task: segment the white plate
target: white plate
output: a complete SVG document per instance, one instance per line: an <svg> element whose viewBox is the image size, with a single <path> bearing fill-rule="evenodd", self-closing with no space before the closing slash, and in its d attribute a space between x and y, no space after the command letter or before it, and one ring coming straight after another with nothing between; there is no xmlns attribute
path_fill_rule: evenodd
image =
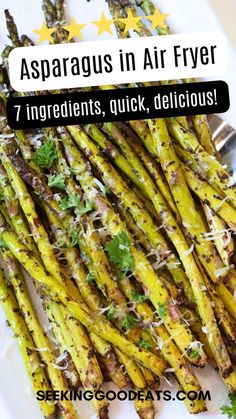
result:
<svg viewBox="0 0 236 419"><path fill-rule="evenodd" d="M5 317L0 307L0 418L9 419L42 419L42 415L30 389L30 383L18 350L10 330L5 323ZM177 33L202 31L223 30L213 12L207 0L190 1L186 0L160 0L154 1L164 13L171 13L168 22L172 29ZM0 21L0 50L8 43L3 10L8 7L15 19L20 34L26 33L36 41L36 35L32 33L32 29L40 28L44 17L41 10L41 0L1 0ZM198 415L198 419L218 419L223 418L218 408L227 402L227 390L214 370L210 367L195 371L204 390L210 390L212 399L208 404L209 409L208 413ZM99 19L103 10L108 16L108 7L104 0L92 0L88 2L84 0L68 0L68 17L75 17L79 23L83 23ZM223 79L229 84L231 99L231 109L225 114L221 116L231 124L235 126L236 90L235 70L236 66L236 55L234 50L228 43L229 57L229 68ZM191 418L182 402L163 402L157 402L158 418L163 419L174 417L178 419ZM133 419L136 415L132 404L127 402L111 402L110 407L110 418L115 419L128 418ZM91 24L83 31L85 40L96 39L96 28ZM92 413L88 404L84 403L79 406L79 418L91 417ZM110 35L104 36L99 39L113 39ZM167 383L162 383L162 388L168 387ZM171 390L175 393L176 387L172 386Z"/></svg>

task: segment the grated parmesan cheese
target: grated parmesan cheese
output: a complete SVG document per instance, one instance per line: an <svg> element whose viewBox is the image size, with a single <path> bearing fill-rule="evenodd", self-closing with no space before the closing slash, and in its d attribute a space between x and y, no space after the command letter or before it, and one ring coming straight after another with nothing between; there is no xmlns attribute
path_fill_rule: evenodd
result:
<svg viewBox="0 0 236 419"><path fill-rule="evenodd" d="M186 256L192 253L194 249L194 244L192 244L188 250L184 252L183 256Z"/></svg>
<svg viewBox="0 0 236 419"><path fill-rule="evenodd" d="M227 274L229 270L230 269L234 268L234 265L230 265L230 266L219 269L215 271L215 274L217 278L222 276L223 275Z"/></svg>

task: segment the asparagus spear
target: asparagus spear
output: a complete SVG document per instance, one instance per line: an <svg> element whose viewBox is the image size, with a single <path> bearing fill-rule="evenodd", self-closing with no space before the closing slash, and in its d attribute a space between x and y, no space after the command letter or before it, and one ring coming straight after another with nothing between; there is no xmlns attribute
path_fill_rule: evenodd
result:
<svg viewBox="0 0 236 419"><path fill-rule="evenodd" d="M87 275L84 271L78 268L77 258L74 257L70 251L70 255L67 254L67 258L68 262L71 262L73 276L78 284L80 290L83 295L85 300L93 311L98 311L102 306L99 296L91 289L90 284L86 281ZM106 357L104 353L104 346L107 347L107 342L104 341L94 333L90 333L90 337L95 347L99 353L103 356L103 360L105 364L109 366L109 361L114 356L109 352ZM137 367L137 364L131 364L131 359L128 357L122 358L122 364L129 369L129 373L131 381L138 382L135 380L139 379L139 383L141 382L143 387L143 379L142 383L140 379L140 374ZM117 376L116 370L113 370L110 366L109 369L109 374L111 378L118 387L123 387L123 381L120 376L121 370ZM120 356L121 352L119 351L115 353L118 355L119 360L121 360ZM131 368L132 365L133 371Z"/></svg>
<svg viewBox="0 0 236 419"><path fill-rule="evenodd" d="M235 394L236 390L236 372L235 367L233 371L228 377L224 378L225 385L226 384L230 390L231 393Z"/></svg>
<svg viewBox="0 0 236 419"><path fill-rule="evenodd" d="M10 218L11 223L14 229L18 231L20 227L20 232L22 241L29 250L38 258L38 251L25 223L23 219L22 221L23 216L19 205L19 201L15 199L15 193L12 188L9 182L6 171L2 165L0 165L0 188L3 194L6 206L6 209Z"/></svg>
<svg viewBox="0 0 236 419"><path fill-rule="evenodd" d="M142 8L146 16L154 14L155 10L155 7L152 1L148 0L136 0L135 2L137 6Z"/></svg>
<svg viewBox="0 0 236 419"><path fill-rule="evenodd" d="M55 226L55 223L58 224L58 221L55 220L54 223L53 220L51 220L51 223L52 221ZM125 361L123 356L122 361L124 362ZM168 353L169 351L169 347L167 351Z"/></svg>
<svg viewBox="0 0 236 419"><path fill-rule="evenodd" d="M230 340L235 341L236 337L235 323L234 322L226 310L223 302L219 297L219 295L217 291L209 280L200 263L198 262L197 262L199 270L200 270L202 276L203 276L205 284L212 302L214 312L217 319L221 328L224 332L229 338Z"/></svg>
<svg viewBox="0 0 236 419"><path fill-rule="evenodd" d="M66 383L61 371L55 367L56 365L56 358L53 353L53 349L40 324L37 318L37 316L32 305L24 279L19 267L13 255L7 250L3 249L1 253L6 266L7 273L15 292L16 297L20 308L24 316L25 322L33 337L35 343L38 350L42 349L41 356L42 359L45 363L47 370L53 389L58 390L65 391L67 390ZM69 414L71 418L76 419L77 415L72 403L70 401L62 400L59 403L60 408L65 419L66 419Z"/></svg>
<svg viewBox="0 0 236 419"><path fill-rule="evenodd" d="M102 315L96 316L96 323L94 323L94 315L84 302L77 303L66 289L65 285L61 284L58 280L51 276L44 268L34 257L28 258L28 252L24 245L20 241L11 229L8 228L1 215L0 217L1 228L0 235L6 245L12 252L19 261L34 279L42 284L50 294L54 300L61 302L73 316L79 320L88 330L98 334L106 340L111 343L122 351L128 354L146 367L151 369L155 374L160 375L162 374L166 366L163 360L151 353L134 345L118 332Z"/></svg>
<svg viewBox="0 0 236 419"><path fill-rule="evenodd" d="M82 130L77 127L71 127L70 125L69 129L79 147L83 149L89 158L103 174L103 178L105 182L114 192L127 201L128 206L131 211L135 199L136 199L134 194L132 194L132 202L130 199L132 193L127 194L127 188L125 184L115 171L111 165L110 165L101 157L99 152L96 147ZM168 293L160 280L145 257L140 251L138 256L137 251L134 246L132 250L133 257L137 256L135 260L139 260L139 264L136 263L134 271L136 278L139 278L151 293L154 305L158 308L158 304L166 304L169 300ZM166 325L170 333L175 332L175 340L183 352L187 350L193 338L187 327L182 323L181 319L176 320L174 325L169 315L165 318ZM132 215L137 218L137 222L141 223L141 219L137 217L137 213L144 218L146 214L142 212L139 212L139 208L140 204L138 203ZM144 266L146 271L145 275L143 274ZM154 225L151 232L153 237L153 231ZM117 184L119 188L119 192L118 193ZM147 280L148 274L149 276L149 280ZM146 223L142 223L146 226ZM177 331L177 330L179 330L179 335Z"/></svg>
<svg viewBox="0 0 236 419"><path fill-rule="evenodd" d="M128 370L128 373L131 379L137 386L142 388L145 387L145 381L143 375L134 361L127 357L123 357L119 350L119 360L122 356L122 362ZM62 231L63 227L60 222L56 217L52 210L44 203L44 208L51 223L54 227L55 234L57 235L59 230ZM91 301L90 289L89 291L89 295L86 295L86 300L93 310L98 311L102 305L100 301L98 295L95 303L93 297ZM71 249L70 248L65 251L65 253L68 261L68 257L73 260L73 266L78 267L78 258L70 257L71 253ZM108 277L108 284L105 288L105 284L103 284L105 295L107 292L107 288L109 288L110 280L109 275L106 271L107 260L104 266L105 272ZM78 280L81 281L81 275L84 276L84 272L77 268L71 270L73 271L76 270L76 279L79 275L80 279ZM119 297L118 304L124 304L124 299L119 290L118 297ZM66 243L68 242L68 238L66 236L64 232L60 237ZM115 297L116 302L117 296L117 289L115 289L114 297L112 293L111 295L112 300L110 302L112 303ZM95 266L100 265L101 261L96 257ZM99 273L104 275L104 270ZM100 337L100 348L102 343ZM107 344L104 341L102 345ZM113 284L111 284L113 289L114 289ZM89 240L92 240L91 236ZM93 268L93 271L97 268ZM102 259L104 256L102 254Z"/></svg>
<svg viewBox="0 0 236 419"><path fill-rule="evenodd" d="M113 188L116 187L116 191L117 195L122 198L122 202L127 210L131 206L130 210L139 226L144 230L152 245L155 250L156 248L161 255L163 259L166 259L167 266L173 276L177 282L181 282L185 274L181 268L177 266L178 261L175 255L172 255L169 246L166 242L161 234L157 230L157 228L151 219L146 212L144 207L140 205L142 203L137 198L135 194L131 192L122 180L118 176L118 174L112 171L114 173L112 179L113 179L115 173L115 177L118 181L115 186L113 181ZM71 153L71 158L73 158L73 152L74 148L69 137L63 134L63 141L66 145L67 150ZM137 169L141 162L135 161L135 164L133 164L133 168ZM105 171L103 166L103 170L105 174L108 170L112 170L111 166ZM76 160L76 150L74 157ZM162 200L161 202L164 202L163 197ZM158 194L159 198L160 196L159 192ZM104 160L101 161L104 163Z"/></svg>
<svg viewBox="0 0 236 419"><path fill-rule="evenodd" d="M109 0L108 3L112 16L116 19L116 27L118 31L119 36L124 37L122 38L127 37L126 32L124 32L124 26L123 22L118 20L121 19L126 18L127 16L128 11L131 11L134 16L136 15L136 11L134 5L128 0L122 1L122 4L121 2L117 0L112 0L114 1ZM137 22L138 31L137 31L140 36L151 36L152 34L146 26L142 21L138 21L140 22Z"/></svg>
<svg viewBox="0 0 236 419"><path fill-rule="evenodd" d="M129 32L125 32L125 25L121 20L120 22L119 18L126 18L126 14L123 7L121 10L121 13L119 8L117 8L118 1L114 2L108 1L108 4L112 17L114 20L115 27L119 38L124 39L124 38L128 38L130 37ZM124 1L123 3L125 4L126 2Z"/></svg>
<svg viewBox="0 0 236 419"><path fill-rule="evenodd" d="M216 156L216 150L214 144L212 140L211 132L208 123L206 115L195 115L192 117L194 129L197 134L200 143L207 153L211 155Z"/></svg>
<svg viewBox="0 0 236 419"><path fill-rule="evenodd" d="M104 346L104 340L100 338L95 334L94 333L90 333L90 338L93 344L95 349L101 356L108 375L114 383L120 389L124 387L128 384L128 380L127 377L122 370L121 365L118 361L116 356L111 345L107 342L106 341Z"/></svg>
<svg viewBox="0 0 236 419"><path fill-rule="evenodd" d="M183 390L187 392L192 390L197 392L200 390L200 386L191 368L187 363L184 358L180 353L177 347L173 341L169 336L168 333L163 325L155 326L155 317L151 309L146 302L137 302L136 305L137 312L141 315L147 327L153 323L153 326L151 326L151 330L154 334L154 336L158 336L161 343L161 349L165 359L169 362L170 366L174 369L176 377L180 386ZM206 409L205 403L201 401L194 402L186 401L186 405L188 409L191 413L198 413L201 411L205 411ZM122 287L127 297L132 301L133 299L133 293L135 290L135 288L127 277L122 282ZM199 349L199 343L196 342L194 347Z"/></svg>
<svg viewBox="0 0 236 419"><path fill-rule="evenodd" d="M113 303L119 307L124 307L126 303L117 283L113 280L111 271L107 257L102 247L99 236L94 227L92 223L89 219L89 217L83 217L82 225L83 237L85 239L94 268L99 278L98 285L103 294L107 297L110 302Z"/></svg>
<svg viewBox="0 0 236 419"><path fill-rule="evenodd" d="M43 226L40 222L33 202L24 184L11 164L9 160L7 163L7 156L4 157L5 167L8 172L8 174L11 178L12 185L18 195L20 202L22 208L31 228L34 239L36 242L45 265L49 272L59 281L64 282L63 274L53 252L53 250L49 241L48 236ZM80 344L83 349L80 353L85 366L85 371L94 371L89 378L88 376L88 381L91 382L92 387L99 386L102 382L102 376L95 356L91 356L90 351L91 349L88 341L81 326L63 310L65 316L71 329L73 332L74 336ZM65 279L68 287L70 286L68 279ZM88 365L93 365L93 368L89 368Z"/></svg>
<svg viewBox="0 0 236 419"><path fill-rule="evenodd" d="M224 235L218 235L216 232L226 230L227 228L224 222L221 217L212 210L207 203L207 199L203 199L202 202L203 209L210 229L213 233L215 232L216 234L214 242L217 249L219 253L221 258L227 267L229 266L231 257L234 253L234 243L233 239L229 233ZM185 164L188 171L193 171L196 176L206 181L206 177L204 172L195 160L193 160L190 154L180 146L174 143L175 150L180 158ZM217 195L212 187L213 196L221 196L220 190ZM192 189L190 183L192 183L187 181L190 189ZM206 189L209 185L205 182ZM185 172L185 168L183 165L183 169ZM191 178L191 172L190 175ZM200 184L199 187L200 190Z"/></svg>
<svg viewBox="0 0 236 419"><path fill-rule="evenodd" d="M144 400L140 400L136 399L134 401L135 408L139 417L142 419L153 419L155 418L156 410L151 400L148 400L148 396L147 391L146 389L144 392Z"/></svg>
<svg viewBox="0 0 236 419"><path fill-rule="evenodd" d="M134 166L137 167L137 164Z"/></svg>
<svg viewBox="0 0 236 419"><path fill-rule="evenodd" d="M60 308L64 317L65 321L67 321L73 334L71 354L77 368L80 374L81 381L87 385L90 384L92 388L94 388L102 383L102 375L95 356L91 354L91 345L81 325L72 317L68 315L64 308ZM24 212L30 223L34 228L32 231L37 244L41 252L43 260L46 261L46 265L57 278L59 280L63 282L59 266L54 256L48 240L47 235L43 227L39 222L35 224L35 220L39 220L36 213L33 202L24 185L12 166L11 166L10 170L15 180L14 184L20 195L19 197L22 206L23 201L22 197L24 196L25 201L23 207ZM93 399L93 403L100 414L104 414L104 406L105 401L100 402ZM53 312L56 317L58 309L53 303L51 309ZM75 344L80 345L80 351L78 348L74 349ZM67 279L67 286L70 287L70 284ZM67 340L70 338L67 335Z"/></svg>
<svg viewBox="0 0 236 419"><path fill-rule="evenodd" d="M132 129L130 134L128 131L126 136L125 134L124 136L129 145L133 148L145 167L149 174L149 175L153 180L168 203L173 213L178 217L178 212L176 207L173 201L171 193L160 166L145 149L141 142L139 138L135 139L132 135ZM126 133L121 127L121 132ZM113 128L110 126L111 130Z"/></svg>
<svg viewBox="0 0 236 419"><path fill-rule="evenodd" d="M1 173L0 182L2 182L3 191L4 191L3 195L6 202L9 213L11 215L11 219L9 221L14 228L18 235L26 246L28 250L33 253L39 262L40 260L39 255L31 236L22 214L20 210L18 201L15 199L15 195L8 181L4 168L1 165ZM58 305L53 302L48 302L44 300L44 306L48 317L50 322L52 323L54 335L55 335L57 340L60 344L60 353L63 354L64 352L64 348L70 348L70 351L73 351L74 357L75 359L77 356L76 351L68 329L65 325L61 309ZM79 381L77 373L72 362L71 369L77 382ZM37 291L42 295L42 290L37 287ZM52 314L53 311L54 317ZM57 326L60 325L60 328Z"/></svg>
<svg viewBox="0 0 236 419"><path fill-rule="evenodd" d="M119 232L126 231L124 224L120 221L119 217L114 212L113 208L108 204L107 199L104 203L104 198L98 198L95 200L97 208L101 212L102 220L105 227L106 225L109 231L110 231L111 235L115 235ZM90 189L95 192L94 184L93 179L89 174L88 169L84 164L84 172L82 172L83 160L82 161L79 153L74 150L74 158L69 152L68 156L74 173L77 173L77 176L81 183L85 191L89 192ZM139 263L142 271L144 266L140 260L140 256L134 255L135 261L138 266ZM149 287L151 283L147 282L146 286ZM109 212L109 218L107 217Z"/></svg>
<svg viewBox="0 0 236 419"><path fill-rule="evenodd" d="M209 297L204 291L205 283L191 253L189 253L187 244L184 239L180 231L179 232L181 239L176 237L176 229L172 235L173 242L180 256L186 271L186 273L192 286L193 291L197 304L198 310L204 326L208 328L208 341L213 353L218 366L223 375L227 375L231 367L231 362L219 330L216 321ZM194 206L181 170L179 164L178 160L173 149L164 120L159 119L154 121L150 120L149 124L155 144L157 154L170 187L180 214L183 220L187 220L188 224L192 222L192 217L194 217L197 223L199 222L197 214L194 210ZM186 208L191 209L190 217L186 212ZM183 199L189 200L183 205ZM199 246L196 245L197 252ZM218 350L222 347L222 352Z"/></svg>
<svg viewBox="0 0 236 419"><path fill-rule="evenodd" d="M207 203L210 208L223 219L230 228L234 231L236 231L236 225L235 220L236 212L234 208L227 202L221 194L216 193L213 187L203 180L198 177L186 166L181 165L185 175L185 177L189 186L193 192L197 194L202 201L202 202Z"/></svg>
<svg viewBox="0 0 236 419"><path fill-rule="evenodd" d="M131 362L128 362L129 368L130 372L131 370ZM137 365L136 367L136 372L137 370ZM62 165L63 166L62 169L65 167ZM61 158L60 161L62 160ZM137 371L136 374L137 376ZM58 149L58 151L59 151L59 150ZM140 373L139 374L140 376ZM146 374L147 374L147 373L146 372ZM140 381L139 382L140 384ZM138 385L138 384L137 383L137 385Z"/></svg>
<svg viewBox="0 0 236 419"><path fill-rule="evenodd" d="M65 9L65 1L63 0L55 0L54 6L56 13L56 17L59 22L63 21L65 18L64 7Z"/></svg>
<svg viewBox="0 0 236 419"><path fill-rule="evenodd" d="M114 309L117 310L120 315L115 321L116 326L122 328L122 319L125 314L127 308L126 307L124 298L122 294L122 298L117 301L115 299L116 292L113 298L112 289L114 286L115 282L111 280L112 276L109 267L109 262L104 253L99 250L102 249L102 244L98 242L98 237L94 240L94 236L98 236L94 229L93 225L90 222L87 232L84 230L83 236L87 241L89 249L89 253L93 261L93 264L95 271L99 265L98 273L100 278L107 279L103 286L106 287L103 293L107 294L108 299L110 304L114 304ZM155 386L155 379L152 374L152 373L147 370L142 368L143 376L137 365L126 356L116 349L116 352L120 362L126 366L126 370L130 378L137 388L143 388L147 382L149 387ZM140 340L145 339L145 333L137 327L128 332L127 336L136 343L138 344Z"/></svg>
<svg viewBox="0 0 236 419"><path fill-rule="evenodd" d="M228 288L223 284L220 284L216 286L217 291L221 298L227 310L233 319L236 320L236 311L235 300L234 296Z"/></svg>
<svg viewBox="0 0 236 419"><path fill-rule="evenodd" d="M217 155L216 150L213 143L211 134L206 115L194 115L192 118L194 128L197 134L200 143L207 152L212 155ZM142 8L146 15L153 15L155 11L155 6L151 0L136 0L135 3ZM158 26L157 29L159 35L167 35L171 34L169 27L165 28ZM188 128L187 118L182 117L178 119L182 124L185 128ZM189 79L185 81L193 82L195 80Z"/></svg>
<svg viewBox="0 0 236 419"><path fill-rule="evenodd" d="M214 184L223 192L224 196L228 198L234 208L236 208L236 189L234 186L228 187L230 183L231 179L230 175L214 157L208 154L198 142L196 137L179 124L177 120L173 119L168 119L168 129L170 133L181 145L184 149L191 153L194 158L199 162L200 160L200 165L204 164L206 177L210 183Z"/></svg>
<svg viewBox="0 0 236 419"><path fill-rule="evenodd" d="M18 33L17 28L13 19L13 18L9 12L10 11L6 9L4 12L5 12L6 23L9 35L9 37L11 40L14 47L17 47L21 46Z"/></svg>
<svg viewBox="0 0 236 419"><path fill-rule="evenodd" d="M11 188L6 179L5 172L4 173L4 181L6 186L3 190L3 195L6 201L8 201L8 206L11 208L17 208L17 213L10 212L11 218L9 222L13 227L17 234L30 252L34 251L32 252L39 262L40 260L37 249L35 250L35 246L33 242L29 231L22 214L19 210L19 206L18 202L15 198L15 195ZM76 358L76 353L72 339L64 320L61 310L59 306L53 302L49 302L43 299L45 309L50 322L51 322L53 328L53 332L59 344L60 354L64 354L64 348L69 348L74 354L74 358ZM75 378L75 382L79 383L78 375L72 361L69 359L71 365L69 367ZM42 290L38 285L37 288L38 293L42 296ZM3 210L3 204L1 204L1 211L6 219L5 212ZM2 174L3 167L2 166L1 171ZM53 311L54 317L52 314Z"/></svg>
<svg viewBox="0 0 236 419"><path fill-rule="evenodd" d="M108 123L104 125L109 132L122 148L123 152L127 155L127 157L131 163L133 168L135 168L137 174L145 180L145 184L150 197L158 213L161 213L160 206L160 202L162 202L162 205L165 211L169 213L167 205L158 192L154 185L151 181L151 179L144 170L130 144L127 143L127 137L118 130L118 128L113 128L115 127ZM204 250L201 242L201 235L204 230L200 217L196 214L195 220L192 227L190 222L187 218L187 224L189 224L189 231L191 235L197 242L196 247L199 252L199 256L204 258L206 254L212 259L207 261L207 270L211 272L211 276L215 279L214 271L224 266L221 262L214 248L211 243L204 243ZM201 244L198 247L198 241ZM190 200L189 203L194 202ZM174 215L176 215L176 209Z"/></svg>
<svg viewBox="0 0 236 419"><path fill-rule="evenodd" d="M23 46L33 46L34 44L32 40L26 35L22 35L20 40Z"/></svg>
<svg viewBox="0 0 236 419"><path fill-rule="evenodd" d="M108 299L111 304L116 303L116 308L122 312L125 310L125 300L116 283L113 282L112 275L112 270L110 269L108 260L102 248L102 244L97 233L95 231L91 221L85 215L82 217L81 228L83 233L83 237L87 244L80 249L91 257L93 263L92 270L95 275L98 285L103 290L103 294L108 297ZM135 362L128 359L128 357L118 353L118 358L122 357L122 363L127 367L128 375L137 387L143 387L145 383L143 376L149 385L155 385L155 379L150 371L142 368L142 374ZM136 344L140 339L145 338L144 332L141 333L140 328L134 328L126 334ZM68 171L68 167L58 147L58 161L57 165L59 172ZM67 193L75 193L77 187L70 175L67 179L68 187ZM122 322L118 320L118 324L122 329ZM80 245L81 247L82 240L80 240ZM88 231L86 234L86 227Z"/></svg>
<svg viewBox="0 0 236 419"><path fill-rule="evenodd" d="M37 390L50 391L51 387L48 381L43 368L40 363L40 360L38 354L35 350L35 345L24 320L23 320L19 306L11 289L4 278L2 270L0 270L0 301L10 325L16 339L28 374L35 394L39 391ZM40 401L40 407L46 419L52 419L56 417L56 410L55 405L49 404L45 401Z"/></svg>
<svg viewBox="0 0 236 419"><path fill-rule="evenodd" d="M46 21L48 27L52 27L54 26L57 19L57 12L55 9L54 4L50 1L52 0L43 0L42 7L42 8Z"/></svg>
<svg viewBox="0 0 236 419"><path fill-rule="evenodd" d="M131 180L142 192L144 196L148 197L147 196L145 188L142 182L138 178L134 172L131 166L127 160L120 152L118 148L110 141L106 138L96 125L89 125L84 126L85 132L104 150L106 154L114 160L116 164Z"/></svg>

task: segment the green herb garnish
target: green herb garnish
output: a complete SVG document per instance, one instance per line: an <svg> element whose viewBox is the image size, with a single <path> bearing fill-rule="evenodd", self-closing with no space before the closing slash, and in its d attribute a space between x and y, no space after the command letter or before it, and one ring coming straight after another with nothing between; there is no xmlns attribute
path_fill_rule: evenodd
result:
<svg viewBox="0 0 236 419"><path fill-rule="evenodd" d="M75 192L72 193L72 194L61 199L60 205L59 203L61 209L64 210L72 208L75 208L79 206L80 200L81 199L79 194Z"/></svg>
<svg viewBox="0 0 236 419"><path fill-rule="evenodd" d="M79 237L80 235L78 230L74 229L73 228L70 232L71 242L71 246L75 246L79 244Z"/></svg>
<svg viewBox="0 0 236 419"><path fill-rule="evenodd" d="M196 350L192 350L190 353L190 357L193 358L197 358L199 356L199 352Z"/></svg>
<svg viewBox="0 0 236 419"><path fill-rule="evenodd" d="M140 303L142 303L148 300L149 298L148 296L140 294L135 290L132 290L132 295L133 301Z"/></svg>
<svg viewBox="0 0 236 419"><path fill-rule="evenodd" d="M76 212L78 212L79 215L82 215L92 210L93 208L93 201L89 200L88 199L85 203L85 205L82 203L77 207Z"/></svg>
<svg viewBox="0 0 236 419"><path fill-rule="evenodd" d="M95 281L95 277L94 272L90 271L87 275L86 278L86 282L89 283L94 283Z"/></svg>
<svg viewBox="0 0 236 419"><path fill-rule="evenodd" d="M112 304L107 312L107 316L109 320L113 320L118 312L117 308L113 305Z"/></svg>
<svg viewBox="0 0 236 419"><path fill-rule="evenodd" d="M65 189L66 185L65 184L65 175L61 174L57 174L53 175L50 175L48 179L48 186L51 187L55 187L59 189Z"/></svg>
<svg viewBox="0 0 236 419"><path fill-rule="evenodd" d="M123 320L122 321L122 327L127 331L131 330L133 327L134 326L138 323L139 323L139 321L134 315L130 314L126 314Z"/></svg>
<svg viewBox="0 0 236 419"><path fill-rule="evenodd" d="M143 338L143 339L140 340L138 344L139 346L140 347L147 350L151 350L152 348L152 346L148 339Z"/></svg>
<svg viewBox="0 0 236 419"><path fill-rule="evenodd" d="M229 393L230 403L231 401L231 406L223 405L220 409L223 414L227 415L229 419L236 419L236 395L230 394Z"/></svg>
<svg viewBox="0 0 236 419"><path fill-rule="evenodd" d="M158 307L157 311L159 316L162 320L164 320L167 314L168 307L167 304L158 303Z"/></svg>
<svg viewBox="0 0 236 419"><path fill-rule="evenodd" d="M110 261L116 264L121 270L126 272L129 271L133 271L134 267L134 259L131 252L131 244L128 236L125 232L121 232L116 235L113 238L106 246L105 249L108 253Z"/></svg>
<svg viewBox="0 0 236 419"><path fill-rule="evenodd" d="M49 138L42 144L34 154L34 158L36 162L41 168L45 168L49 169L57 158L57 154L56 147L55 143L53 139Z"/></svg>

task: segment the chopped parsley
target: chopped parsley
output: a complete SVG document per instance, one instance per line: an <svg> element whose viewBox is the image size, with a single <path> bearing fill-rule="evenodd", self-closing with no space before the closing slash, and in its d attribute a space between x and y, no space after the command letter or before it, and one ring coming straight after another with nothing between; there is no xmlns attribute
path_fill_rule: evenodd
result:
<svg viewBox="0 0 236 419"><path fill-rule="evenodd" d="M138 344L139 346L140 347L147 350L151 350L152 348L152 346L149 340L144 338L140 340Z"/></svg>
<svg viewBox="0 0 236 419"><path fill-rule="evenodd" d="M64 210L72 208L75 208L79 206L80 200L81 199L79 194L75 192L72 193L72 194L61 199L60 205L59 203L61 209Z"/></svg>
<svg viewBox="0 0 236 419"><path fill-rule="evenodd" d="M122 327L127 331L131 330L138 322L139 324L139 320L132 314L126 314L123 320L122 321Z"/></svg>
<svg viewBox="0 0 236 419"><path fill-rule="evenodd" d="M79 235L80 235L78 230L74 229L73 228L70 232L71 244L71 246L75 246L79 244Z"/></svg>
<svg viewBox="0 0 236 419"><path fill-rule="evenodd" d="M167 314L168 307L167 304L158 303L158 307L157 311L159 316L162 320L164 320Z"/></svg>
<svg viewBox="0 0 236 419"><path fill-rule="evenodd" d="M236 395L230 394L229 393L230 403L231 401L231 406L223 405L220 409L223 414L227 415L229 419L236 419Z"/></svg>
<svg viewBox="0 0 236 419"><path fill-rule="evenodd" d="M86 278L86 282L91 284L92 283L96 282L95 281L95 276L93 271L91 271L87 274Z"/></svg>
<svg viewBox="0 0 236 419"><path fill-rule="evenodd" d="M65 189L66 185L65 184L65 175L63 174L57 174L53 175L50 175L48 179L48 186L51 187L55 187L59 189Z"/></svg>
<svg viewBox="0 0 236 419"><path fill-rule="evenodd" d="M34 154L34 158L36 162L41 168L45 168L49 169L57 158L56 144L52 138L49 138L42 144Z"/></svg>
<svg viewBox="0 0 236 419"><path fill-rule="evenodd" d="M190 357L193 358L197 358L199 356L199 352L196 350L192 350L190 353Z"/></svg>
<svg viewBox="0 0 236 419"><path fill-rule="evenodd" d="M109 320L113 320L117 314L118 312L117 308L113 305L112 304L109 308L109 310L107 312L107 316Z"/></svg>
<svg viewBox="0 0 236 419"><path fill-rule="evenodd" d="M121 232L116 235L113 238L106 246L105 249L108 253L110 261L116 264L123 272L132 271L133 271L134 267L134 259L131 252L131 245L130 240L128 236L125 232Z"/></svg>
<svg viewBox="0 0 236 419"><path fill-rule="evenodd" d="M132 295L133 301L140 303L142 303L148 300L149 298L148 296L140 294L135 290L132 290Z"/></svg>
<svg viewBox="0 0 236 419"><path fill-rule="evenodd" d="M76 212L80 215L82 215L92 210L93 208L93 202L94 201L88 200L85 202L85 206L83 203L80 203L76 210Z"/></svg>

